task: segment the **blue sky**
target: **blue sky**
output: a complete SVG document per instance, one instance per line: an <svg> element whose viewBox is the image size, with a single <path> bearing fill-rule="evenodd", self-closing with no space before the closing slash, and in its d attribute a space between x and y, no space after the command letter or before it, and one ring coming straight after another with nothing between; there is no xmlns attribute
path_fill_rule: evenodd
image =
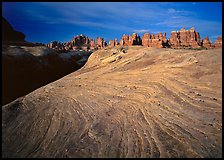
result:
<svg viewBox="0 0 224 160"><path fill-rule="evenodd" d="M183 28L189 29L193 27L200 33L201 39L208 35L211 41L214 42L218 35L222 35L222 2L2 2L2 14L16 30L23 32L26 36L26 40L30 42L37 42L48 43L51 41L56 40L61 42L70 41L75 36L81 34L87 35L90 38L103 37L106 41L117 38L119 41L123 34L131 34L135 32L141 36L146 32L152 33L167 32L167 38L169 38L171 31Z"/></svg>

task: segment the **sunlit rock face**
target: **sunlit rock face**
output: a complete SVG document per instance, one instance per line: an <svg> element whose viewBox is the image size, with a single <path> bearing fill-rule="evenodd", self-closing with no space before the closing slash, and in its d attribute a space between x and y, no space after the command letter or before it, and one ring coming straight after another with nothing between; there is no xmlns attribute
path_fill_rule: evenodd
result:
<svg viewBox="0 0 224 160"><path fill-rule="evenodd" d="M97 37L96 41L96 45L98 49L105 48L106 47L106 43L104 39L105 38Z"/></svg>
<svg viewBox="0 0 224 160"><path fill-rule="evenodd" d="M215 48L222 48L222 38L223 37L219 36L218 37L214 44Z"/></svg>
<svg viewBox="0 0 224 160"><path fill-rule="evenodd" d="M168 47L166 36L166 33L162 34L161 32L155 35L154 34L150 35L150 33L145 33L142 37L142 45L148 47L152 47L159 48Z"/></svg>
<svg viewBox="0 0 224 160"><path fill-rule="evenodd" d="M113 40L110 40L109 42L109 46L111 47L120 45L119 44L119 43L117 39Z"/></svg>
<svg viewBox="0 0 224 160"><path fill-rule="evenodd" d="M120 41L120 45L127 46L137 45L141 45L142 43L140 36L136 33L134 33L130 36L126 34L123 35Z"/></svg>
<svg viewBox="0 0 224 160"><path fill-rule="evenodd" d="M196 32L193 26L190 30L186 30L185 28L181 28L181 30L179 31L172 31L171 34L169 41L169 44L170 42L172 48L183 48L188 47L195 48L199 48L201 47L201 43L200 36L199 32Z"/></svg>
<svg viewBox="0 0 224 160"><path fill-rule="evenodd" d="M19 98L12 102L2 106L2 158L16 158L20 157L37 158L67 158L110 157L163 158L222 158L222 49L206 50L177 50L164 48L160 49L151 47L133 46L126 47L125 53L120 51L121 46L97 50L89 57L87 63L80 69L54 82L37 89L29 94Z"/></svg>
<svg viewBox="0 0 224 160"><path fill-rule="evenodd" d="M209 39L209 37L207 36L203 39L202 44L202 46L206 48L214 48L214 47Z"/></svg>

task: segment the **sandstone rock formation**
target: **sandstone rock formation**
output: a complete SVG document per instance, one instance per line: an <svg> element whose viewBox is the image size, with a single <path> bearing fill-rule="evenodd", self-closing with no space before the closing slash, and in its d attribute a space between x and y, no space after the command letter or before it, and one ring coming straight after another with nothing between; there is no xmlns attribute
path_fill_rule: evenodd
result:
<svg viewBox="0 0 224 160"><path fill-rule="evenodd" d="M6 45L8 46L3 46L2 51L2 105L10 102L15 99L28 93L40 87L60 78L78 69L83 66L91 52L86 54L82 52L81 54L71 52L64 54L66 55L56 53L55 51L44 46L27 47L23 46L10 46Z"/></svg>
<svg viewBox="0 0 224 160"><path fill-rule="evenodd" d="M98 49L105 48L107 44L106 43L104 39L100 37L97 37L96 41L96 45Z"/></svg>
<svg viewBox="0 0 224 160"><path fill-rule="evenodd" d="M184 29L186 28L181 28L181 30L179 31L172 31L171 34L169 41L170 44L172 48L184 48L188 47L193 48L200 48L201 44L201 42L199 32L196 32L193 27L189 30Z"/></svg>
<svg viewBox="0 0 224 160"><path fill-rule="evenodd" d="M150 35L149 33L145 33L142 37L142 45L148 47L152 47L159 48L168 47L166 36L166 33L164 33L164 35L161 33L159 33L155 35L154 34Z"/></svg>
<svg viewBox="0 0 224 160"><path fill-rule="evenodd" d="M130 36L126 34L123 35L120 41L120 45L127 46L137 45L141 45L142 44L140 36L136 33L134 33Z"/></svg>
<svg viewBox="0 0 224 160"><path fill-rule="evenodd" d="M214 44L215 48L222 48L222 38L223 37L219 36L218 37Z"/></svg>
<svg viewBox="0 0 224 160"><path fill-rule="evenodd" d="M210 41L208 36L207 36L203 39L202 44L202 46L206 48L213 48L213 46L211 42L212 41Z"/></svg>
<svg viewBox="0 0 224 160"><path fill-rule="evenodd" d="M130 45L141 45L142 44L140 36L136 33L133 33L130 38L129 46Z"/></svg>
<svg viewBox="0 0 224 160"><path fill-rule="evenodd" d="M118 46L119 44L118 40L116 39L114 40L110 40L109 42L109 46Z"/></svg>
<svg viewBox="0 0 224 160"><path fill-rule="evenodd" d="M127 46L129 45L129 36L130 35L124 34L121 39L120 41L120 45Z"/></svg>
<svg viewBox="0 0 224 160"><path fill-rule="evenodd" d="M89 44L89 40L88 36L86 36L82 34L81 35L75 36L72 40L74 46L81 46L85 44Z"/></svg>
<svg viewBox="0 0 224 160"><path fill-rule="evenodd" d="M75 36L74 37L71 42L68 42L62 43L55 41L51 42L48 44L46 46L60 52L66 52L70 50L76 50L74 51L85 50L83 51L95 50L103 48L107 46L107 45L104 39L99 37L98 36L95 42L94 39L89 39L88 36L86 36L82 34L79 35Z"/></svg>
<svg viewBox="0 0 224 160"><path fill-rule="evenodd" d="M115 49L104 49L96 51L91 55L83 68L56 81L40 88L2 107L2 157L17 157L60 158L111 157L150 158L166 157L173 158L222 158L222 58L221 49L196 51L197 50L178 50L147 48L139 46L129 46L126 55L118 51L113 55Z"/></svg>

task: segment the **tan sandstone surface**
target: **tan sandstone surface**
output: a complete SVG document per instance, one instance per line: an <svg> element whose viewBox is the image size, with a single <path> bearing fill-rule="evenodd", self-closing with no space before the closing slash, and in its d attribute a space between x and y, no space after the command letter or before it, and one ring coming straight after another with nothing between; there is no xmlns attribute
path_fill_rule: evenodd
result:
<svg viewBox="0 0 224 160"><path fill-rule="evenodd" d="M106 48L94 52L89 58L84 67L54 82L40 88L2 107L2 157L222 157L222 151L222 49L206 50L190 50L158 49L149 47L131 46L123 53L119 47L110 49Z"/></svg>

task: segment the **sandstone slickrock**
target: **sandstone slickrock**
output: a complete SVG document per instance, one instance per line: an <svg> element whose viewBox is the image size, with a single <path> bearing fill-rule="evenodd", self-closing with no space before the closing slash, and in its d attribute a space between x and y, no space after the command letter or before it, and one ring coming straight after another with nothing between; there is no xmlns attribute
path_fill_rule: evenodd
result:
<svg viewBox="0 0 224 160"><path fill-rule="evenodd" d="M98 50L91 55L83 68L41 88L2 107L2 157L68 157L72 158L77 157L167 157L191 158L193 157L222 158L222 49L204 50L181 50L147 48L139 46L129 46L126 53L118 52L114 55L114 48ZM121 57L105 63L103 61L116 56Z"/></svg>
<svg viewBox="0 0 224 160"><path fill-rule="evenodd" d="M218 37L214 44L215 48L222 48L222 38L223 37L219 36Z"/></svg>

